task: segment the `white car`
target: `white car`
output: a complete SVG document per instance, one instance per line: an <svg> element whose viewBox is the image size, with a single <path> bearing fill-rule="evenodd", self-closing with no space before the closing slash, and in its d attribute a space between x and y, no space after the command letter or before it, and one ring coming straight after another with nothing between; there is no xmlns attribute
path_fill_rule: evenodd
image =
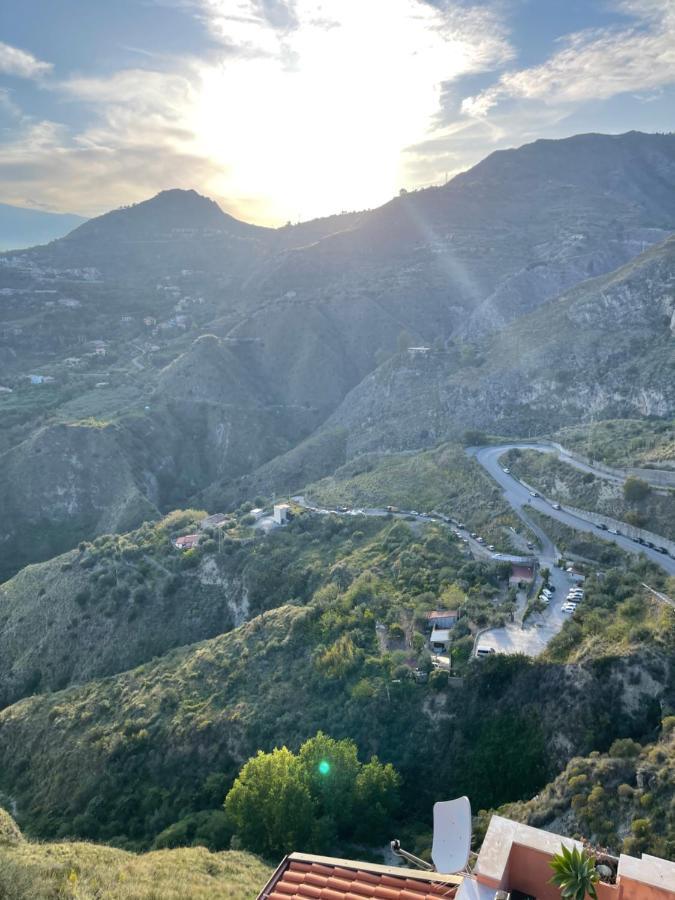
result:
<svg viewBox="0 0 675 900"><path fill-rule="evenodd" d="M575 611L577 607L573 604L569 603L564 603L561 608L562 613L571 613Z"/></svg>

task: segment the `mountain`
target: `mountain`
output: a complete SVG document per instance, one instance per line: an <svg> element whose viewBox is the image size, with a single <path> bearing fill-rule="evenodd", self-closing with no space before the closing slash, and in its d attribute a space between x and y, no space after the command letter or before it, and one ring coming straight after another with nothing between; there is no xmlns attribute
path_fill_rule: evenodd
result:
<svg viewBox="0 0 675 900"><path fill-rule="evenodd" d="M0 251L30 247L37 244L44 244L62 237L86 221L83 217L72 214L60 213L54 213L4 204L0 204Z"/></svg>
<svg viewBox="0 0 675 900"><path fill-rule="evenodd" d="M0 358L3 374L2 411L0 497L16 513L18 528L3 535L5 558L20 564L54 554L122 522L126 528L198 497L233 496L247 476L275 491L275 472L291 472L301 458L312 482L360 452L423 447L459 434L468 425L510 434L537 433L597 415L664 415L672 411L669 331L670 244L661 243L675 228L675 135L583 135L494 154L444 187L406 194L375 210L338 216L274 230L241 223L193 191L164 191L151 200L101 216L48 246L0 256ZM41 504L27 486L32 447L43 442L44 478L56 486L57 503ZM73 436L101 427L84 442L119 457L120 474L106 485L106 468L68 448ZM416 357L398 352L399 340L433 349ZM56 540L25 539L42 522ZM109 512L98 515L100 496ZM37 385L29 376L54 380Z"/></svg>
<svg viewBox="0 0 675 900"><path fill-rule="evenodd" d="M671 238L613 273L586 281L560 298L547 303L493 335L471 344L458 344L424 354L401 353L362 380L326 422L325 429L342 428L349 433L347 456L382 449L408 449L431 445L473 427L504 435L537 434L589 418L672 416L675 405L675 305L672 292L675 281L675 239Z"/></svg>

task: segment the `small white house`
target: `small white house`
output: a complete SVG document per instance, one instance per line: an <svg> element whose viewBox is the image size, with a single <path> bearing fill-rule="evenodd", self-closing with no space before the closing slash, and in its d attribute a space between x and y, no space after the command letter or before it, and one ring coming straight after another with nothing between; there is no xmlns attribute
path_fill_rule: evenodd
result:
<svg viewBox="0 0 675 900"><path fill-rule="evenodd" d="M443 652L447 651L450 643L451 637L450 638L451 629L443 629L434 627L430 637L430 641L431 649L436 652Z"/></svg>
<svg viewBox="0 0 675 900"><path fill-rule="evenodd" d="M253 520L257 521L264 516L264 508L255 508L250 511L250 515L255 519Z"/></svg>
<svg viewBox="0 0 675 900"><path fill-rule="evenodd" d="M274 504L273 515L274 521L279 525L286 524L289 520L289 516L290 508L288 504Z"/></svg>

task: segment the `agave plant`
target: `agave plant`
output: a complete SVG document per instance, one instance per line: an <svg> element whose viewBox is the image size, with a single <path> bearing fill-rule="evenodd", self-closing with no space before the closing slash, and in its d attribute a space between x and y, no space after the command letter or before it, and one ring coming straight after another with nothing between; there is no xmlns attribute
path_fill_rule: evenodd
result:
<svg viewBox="0 0 675 900"><path fill-rule="evenodd" d="M555 873L550 882L561 888L561 899L566 900L585 900L587 895L592 900L597 900L597 893L594 885L599 880L599 876L595 869L595 859L587 854L586 851L579 851L575 846L571 851L561 844L561 851L552 858L550 865Z"/></svg>

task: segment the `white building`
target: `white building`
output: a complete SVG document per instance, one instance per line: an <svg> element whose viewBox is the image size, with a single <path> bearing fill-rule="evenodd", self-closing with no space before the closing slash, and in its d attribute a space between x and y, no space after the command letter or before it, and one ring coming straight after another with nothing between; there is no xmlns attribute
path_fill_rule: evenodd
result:
<svg viewBox="0 0 675 900"><path fill-rule="evenodd" d="M290 508L288 504L274 504L273 516L274 520L278 525L282 525L288 523Z"/></svg>

